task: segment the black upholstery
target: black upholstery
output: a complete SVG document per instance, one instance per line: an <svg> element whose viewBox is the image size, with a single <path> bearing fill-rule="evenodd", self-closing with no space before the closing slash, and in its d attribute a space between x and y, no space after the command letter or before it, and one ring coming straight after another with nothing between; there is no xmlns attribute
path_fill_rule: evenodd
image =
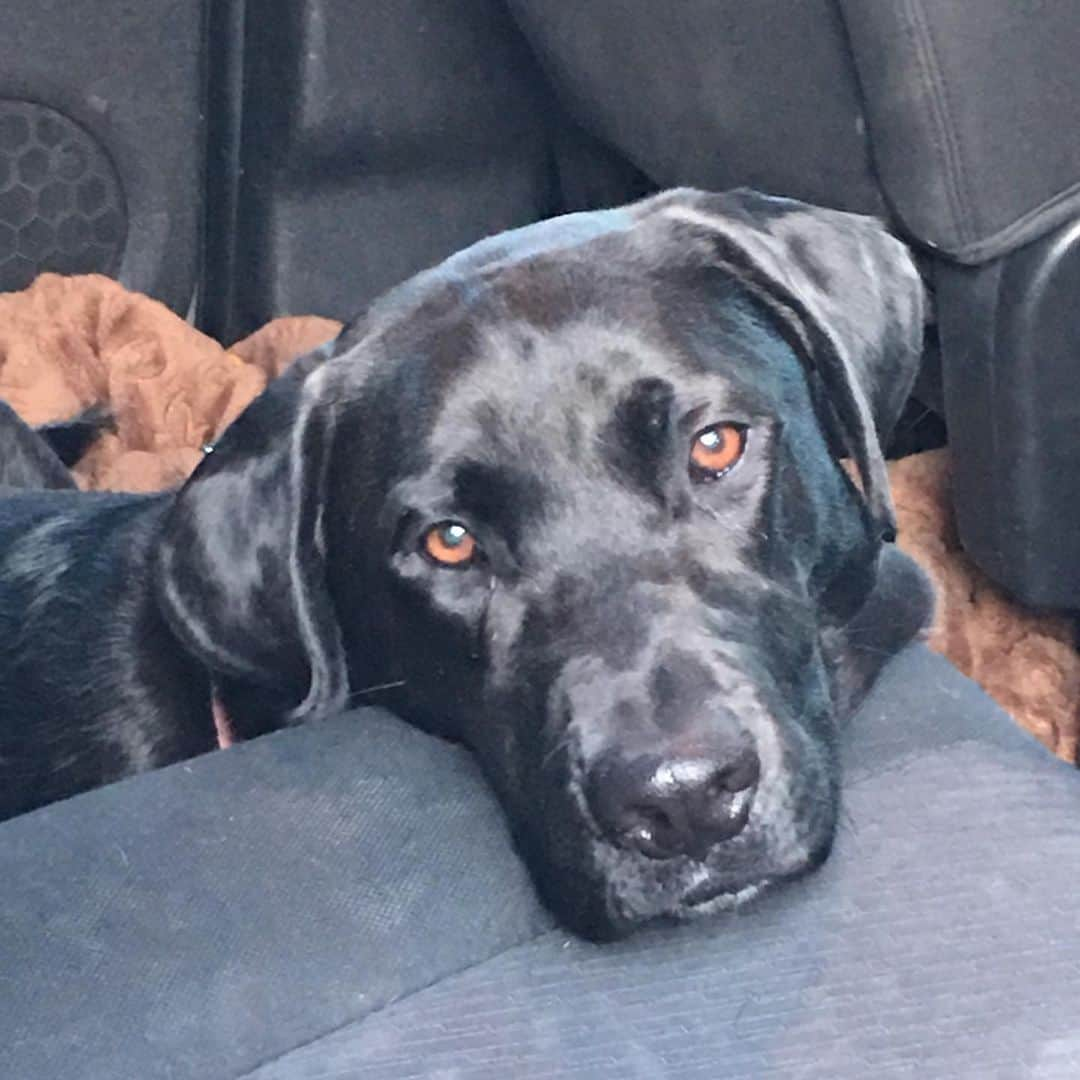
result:
<svg viewBox="0 0 1080 1080"><path fill-rule="evenodd" d="M892 211L908 235L963 264L981 264L1005 255L1080 215L1080 141L1073 136L1080 95L1080 67L1074 62L1080 42L1080 13L1072 4L993 1L973 5L962 0L905 0L893 4L869 0L839 0L861 84L879 179Z"/></svg>
<svg viewBox="0 0 1080 1080"><path fill-rule="evenodd" d="M194 299L199 272L205 137L203 0L8 0L0 6L0 291L25 287L39 271L107 273L185 313Z"/></svg>
<svg viewBox="0 0 1080 1080"><path fill-rule="evenodd" d="M857 212L880 213L885 207L873 174L855 72L838 9L833 0L757 0L750 6L740 0L682 0L677 4L658 4L651 0L596 0L584 5L556 0L509 0L510 8L538 54L554 88L573 116L631 160L660 187L686 184L718 190L744 185Z"/></svg>
<svg viewBox="0 0 1080 1080"><path fill-rule="evenodd" d="M1072 134L1080 104L1080 13L1065 3L841 0L685 0L673 5L644 0L377 0L359 7L350 0L188 0L140 4L14 0L0 12L0 287L20 288L40 269L108 272L186 312L198 277L200 325L228 343L280 313L352 316L383 290L480 236L559 212L620 203L662 186L690 184L718 189L742 185L884 217L920 249L939 316L962 538L982 567L1027 601L1070 609L1080 605L1080 542L1057 545L1058 531L1080 536L1076 482L1080 453L1072 449L1074 308L1057 303L1076 277L1070 228L1080 217L1080 142ZM1005 481L987 481L985 462L1007 460Z"/></svg>
<svg viewBox="0 0 1080 1080"><path fill-rule="evenodd" d="M1080 606L1080 542L1053 547L1062 521L1080 538L1080 522L1061 513L1075 504L1080 454L1071 448L1073 308L1055 305L1076 274L1054 250L1080 215L1080 142L1071 135L1080 102L1080 17L1071 5L857 0L687 0L670 6L647 0L458 0L368 4L361 18L350 0L273 0L244 30L245 58L234 78L235 150L211 158L210 257L204 282L204 323L211 332L233 338L276 314L304 311L347 317L387 286L483 234L556 212L611 204L660 186L688 184L721 189L741 184L885 217L923 253L928 283L937 293L942 346L962 536L980 565L1023 598L1051 606ZM994 488L984 479L986 462L1001 460L1006 450L1008 477ZM1011 292L988 299L987 281L1005 284ZM1041 323L1033 329L1019 314L1037 309ZM219 49L219 71L236 50Z"/></svg>
<svg viewBox="0 0 1080 1080"><path fill-rule="evenodd" d="M208 264L204 293L204 325L226 340L250 331L274 314L315 312L347 318L384 290L482 236L556 213L582 198L597 206L625 201L646 189L639 177L561 115L525 41L498 0L381 0L358 9L350 0L269 0L243 26L240 123L235 161L226 156L211 174L213 197L208 208L213 228L223 207L235 205L235 226L219 221L234 246Z"/></svg>
<svg viewBox="0 0 1080 1080"><path fill-rule="evenodd" d="M987 572L1030 604L1080 609L1080 350L1080 321L1075 300L1080 293L1080 217L1006 257L975 267L941 263L936 278L942 347L945 400L953 447L953 485L960 530L966 548Z"/></svg>

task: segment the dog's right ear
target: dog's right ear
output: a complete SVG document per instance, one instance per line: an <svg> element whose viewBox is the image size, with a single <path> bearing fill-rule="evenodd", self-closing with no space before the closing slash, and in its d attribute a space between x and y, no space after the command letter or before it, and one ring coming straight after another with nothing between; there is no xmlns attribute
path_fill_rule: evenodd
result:
<svg viewBox="0 0 1080 1080"><path fill-rule="evenodd" d="M224 433L176 496L161 525L154 575L155 592L166 619L185 645L214 672L281 693L294 702L290 719L298 721L343 708L348 696L348 680L341 635L325 583L322 513L327 461L334 430L334 409L323 390L329 370L322 365L335 349L331 343L298 360L257 398Z"/></svg>

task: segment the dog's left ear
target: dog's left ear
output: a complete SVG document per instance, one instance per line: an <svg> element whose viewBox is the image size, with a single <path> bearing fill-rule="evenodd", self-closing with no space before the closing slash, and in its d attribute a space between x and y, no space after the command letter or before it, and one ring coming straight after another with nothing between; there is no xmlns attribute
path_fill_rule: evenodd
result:
<svg viewBox="0 0 1080 1080"><path fill-rule="evenodd" d="M680 188L640 204L641 213L657 213L677 227L681 252L703 254L707 264L731 273L778 317L805 361L816 408L832 438L857 464L870 512L883 538L895 538L895 522L882 447L893 430L919 369L924 334L924 289L909 250L875 219L768 196L742 189L718 195Z"/></svg>
<svg viewBox="0 0 1080 1080"><path fill-rule="evenodd" d="M323 406L324 361L333 349L328 345L298 360L233 422L176 496L161 525L153 579L158 602L172 629L210 671L265 688L277 688L297 702L290 716L296 722L343 708L348 697L348 679L341 634L325 584L322 515L327 463L334 422L334 408Z"/></svg>
<svg viewBox="0 0 1080 1080"><path fill-rule="evenodd" d="M839 716L847 717L859 706L887 663L910 642L925 635L933 622L935 603L933 587L925 572L894 544L880 547L873 588L858 612L845 624L822 623L820 641L830 679L834 706Z"/></svg>

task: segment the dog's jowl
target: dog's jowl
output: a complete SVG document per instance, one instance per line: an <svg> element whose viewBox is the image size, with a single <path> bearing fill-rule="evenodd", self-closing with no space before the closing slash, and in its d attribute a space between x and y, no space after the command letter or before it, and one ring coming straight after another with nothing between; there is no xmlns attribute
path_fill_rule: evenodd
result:
<svg viewBox="0 0 1080 1080"><path fill-rule="evenodd" d="M714 195L683 189L619 210L560 218L485 241L388 294L322 352L303 360L236 421L180 492L156 497L26 494L0 501L0 763L5 814L215 746L212 701L240 738L345 707L370 686L406 720L469 745L504 804L519 846L546 901L569 926L593 938L613 937L656 917L684 918L730 906L822 862L833 838L841 790L837 746L845 721L884 663L925 625L930 601L919 572L890 545L893 524L880 443L900 412L917 368L922 340L922 288L907 251L873 220L744 192ZM858 468L857 486L839 463L845 456Z"/></svg>

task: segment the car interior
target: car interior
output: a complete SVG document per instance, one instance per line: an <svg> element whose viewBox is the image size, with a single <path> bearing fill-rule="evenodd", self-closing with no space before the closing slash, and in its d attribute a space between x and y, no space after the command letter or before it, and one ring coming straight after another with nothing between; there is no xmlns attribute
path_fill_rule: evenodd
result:
<svg viewBox="0 0 1080 1080"><path fill-rule="evenodd" d="M179 485L248 402L299 355L326 342L388 290L481 238L565 214L620 206L670 188L749 189L876 218L910 248L927 292L922 368L887 450L902 547L927 571L940 596L934 628L890 662L843 735L843 804L833 853L816 873L714 918L598 945L567 931L536 894L495 797L468 750L404 723L374 693L337 713L85 792L0 823L0 1076L30 1080L380 1077L1079 1078L1080 658L1080 72L1080 10L1070 3L834 0L365 0L10 0L0 7L0 395L34 427L65 420L98 403L115 415L74 469L80 488L150 491Z"/></svg>

